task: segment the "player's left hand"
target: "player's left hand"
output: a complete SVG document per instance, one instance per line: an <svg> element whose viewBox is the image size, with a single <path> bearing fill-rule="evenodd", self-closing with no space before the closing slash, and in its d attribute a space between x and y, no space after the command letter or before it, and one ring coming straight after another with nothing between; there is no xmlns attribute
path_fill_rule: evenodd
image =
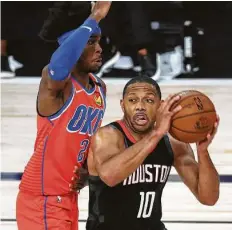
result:
<svg viewBox="0 0 232 230"><path fill-rule="evenodd" d="M79 191L87 185L88 177L89 176L88 169L84 167L79 167L75 166L74 171L73 171L75 175L72 178L71 184L69 185L70 189L70 191L75 191L73 192Z"/></svg>
<svg viewBox="0 0 232 230"><path fill-rule="evenodd" d="M207 135L206 139L203 140L197 143L196 142L197 147L197 151L199 152L203 152L207 151L208 147L214 138L217 132L220 120L219 116L217 114L217 119L214 125L213 131L211 133L207 134Z"/></svg>

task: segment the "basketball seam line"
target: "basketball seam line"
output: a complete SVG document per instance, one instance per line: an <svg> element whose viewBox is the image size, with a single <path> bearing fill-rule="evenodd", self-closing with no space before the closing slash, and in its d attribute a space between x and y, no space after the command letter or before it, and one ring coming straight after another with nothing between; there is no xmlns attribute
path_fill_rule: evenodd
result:
<svg viewBox="0 0 232 230"><path fill-rule="evenodd" d="M174 128L182 132L187 133L196 134L196 135L198 134L202 134L206 132L206 131L210 131L210 129L203 132L193 132L180 129L174 126L171 127Z"/></svg>
<svg viewBox="0 0 232 230"><path fill-rule="evenodd" d="M185 100L186 99L190 98L188 97L193 97L199 95L204 97L210 100L209 97L197 91L196 90L196 94L191 95L184 97L179 96L181 97L179 101L177 101L178 104ZM179 94L175 95L178 96L178 95Z"/></svg>
<svg viewBox="0 0 232 230"><path fill-rule="evenodd" d="M215 110L212 110L208 111L204 111L196 113L194 113L186 115L181 116L173 119L172 122L181 118L188 117L195 115L202 114L202 113L206 113L217 112Z"/></svg>

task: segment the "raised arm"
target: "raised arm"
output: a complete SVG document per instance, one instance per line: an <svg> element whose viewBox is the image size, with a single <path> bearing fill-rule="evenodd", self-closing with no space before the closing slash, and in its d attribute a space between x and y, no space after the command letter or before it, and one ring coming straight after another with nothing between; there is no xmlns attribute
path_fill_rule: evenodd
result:
<svg viewBox="0 0 232 230"><path fill-rule="evenodd" d="M209 155L207 148L209 144L212 140L216 132L217 125L216 123L214 133L210 136L208 135L207 139L203 142L197 144L197 148L198 162L196 161L192 150L189 144L182 143L170 137L172 147L174 154L175 159L174 161L174 165L178 173L183 181L201 203L207 205L214 205L217 201L219 197L219 184L220 186L219 176L215 167Z"/></svg>
<svg viewBox="0 0 232 230"><path fill-rule="evenodd" d="M42 73L42 77L39 89L38 102L38 107L39 113L45 116L48 116L58 111L72 93L72 85L68 78L69 74L81 55L89 39L92 34L96 29L100 20L104 18L108 12L111 2L97 2L93 8L92 12L87 20L78 28L69 33L69 35L66 39L62 39L62 42L58 48L53 54L51 58L50 63L43 69Z"/></svg>

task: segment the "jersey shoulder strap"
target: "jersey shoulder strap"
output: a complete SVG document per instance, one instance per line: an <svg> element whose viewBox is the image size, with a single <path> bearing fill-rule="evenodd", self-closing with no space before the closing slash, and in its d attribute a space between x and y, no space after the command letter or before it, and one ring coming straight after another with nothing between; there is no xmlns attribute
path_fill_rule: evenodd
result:
<svg viewBox="0 0 232 230"><path fill-rule="evenodd" d="M125 134L122 128L118 122L116 121L112 122L107 125L110 126L115 129L117 129L123 133L124 134Z"/></svg>
<svg viewBox="0 0 232 230"><path fill-rule="evenodd" d="M124 138L125 146L128 147L134 144L130 139L127 134L124 130L122 126L120 125L121 121L115 121L107 125L110 126L115 129L117 129L123 134Z"/></svg>

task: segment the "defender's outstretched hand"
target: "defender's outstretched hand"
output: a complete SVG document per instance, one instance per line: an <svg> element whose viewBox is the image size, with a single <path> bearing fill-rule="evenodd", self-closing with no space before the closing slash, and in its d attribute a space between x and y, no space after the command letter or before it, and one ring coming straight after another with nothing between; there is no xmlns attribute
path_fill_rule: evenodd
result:
<svg viewBox="0 0 232 230"><path fill-rule="evenodd" d="M104 18L105 18L108 13L109 10L111 5L111 1L97 1L96 3L92 4L92 12L90 16L91 17L93 18L98 22Z"/></svg>

